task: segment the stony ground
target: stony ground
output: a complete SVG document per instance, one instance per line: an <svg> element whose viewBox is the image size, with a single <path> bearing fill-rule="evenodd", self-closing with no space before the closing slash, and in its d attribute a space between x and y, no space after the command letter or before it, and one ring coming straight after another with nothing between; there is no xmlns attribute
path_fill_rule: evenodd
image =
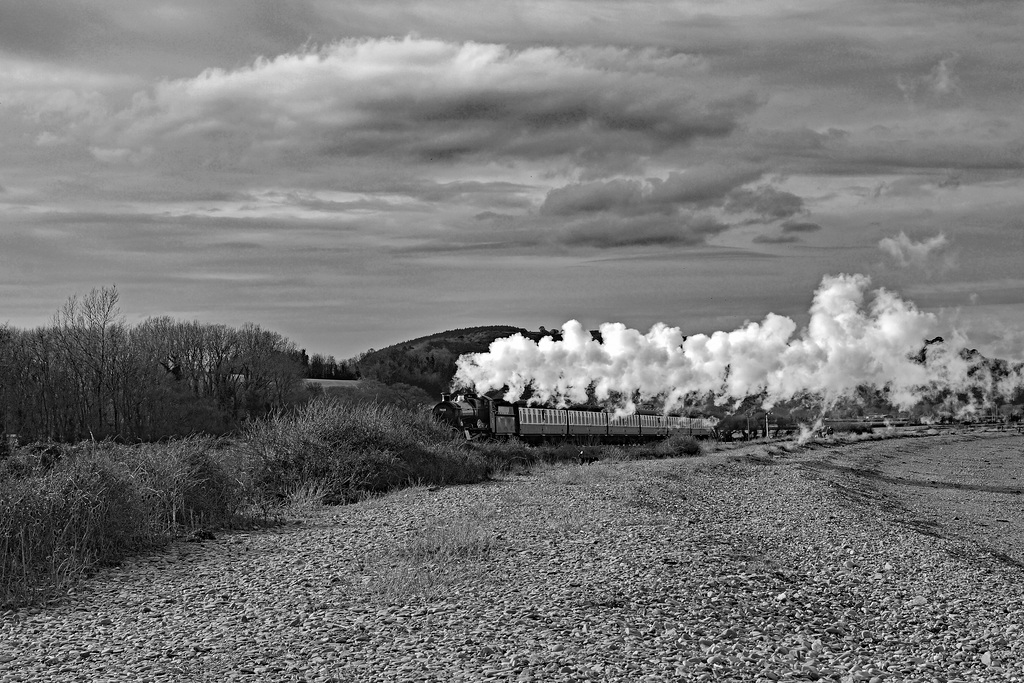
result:
<svg viewBox="0 0 1024 683"><path fill-rule="evenodd" d="M902 439L834 448L826 444L754 446L690 459L561 467L475 486L409 490L357 505L325 509L282 529L220 535L215 541L191 543L102 572L63 604L0 615L0 681L751 681L806 680L867 681L1024 681L1024 585L1020 477L1024 478L1024 436L991 435Z"/></svg>

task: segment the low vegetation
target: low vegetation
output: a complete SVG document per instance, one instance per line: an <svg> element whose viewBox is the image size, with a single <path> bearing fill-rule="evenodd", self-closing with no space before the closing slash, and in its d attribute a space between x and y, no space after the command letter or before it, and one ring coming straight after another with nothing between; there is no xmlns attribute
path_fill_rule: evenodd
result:
<svg viewBox="0 0 1024 683"><path fill-rule="evenodd" d="M428 412L407 410L385 404L348 404L331 401L315 401L302 410L250 424L239 445L249 470L248 476L259 495L281 499L288 491L312 486L322 490L328 503L352 502L367 492L379 492L414 483L433 484L463 483L483 480L492 470L484 454L470 451L446 429L434 421Z"/></svg>
<svg viewBox="0 0 1024 683"><path fill-rule="evenodd" d="M874 430L871 425L855 422L832 422L829 426L833 433L840 434L853 434L857 435L864 434L872 434Z"/></svg>
<svg viewBox="0 0 1024 683"><path fill-rule="evenodd" d="M441 517L431 520L422 528L414 531L401 543L384 551L385 561L375 567L365 588L375 593L404 601L417 597L432 597L442 595L451 589L453 582L464 579L467 575L482 569L481 563L500 545L500 540L491 528L498 513L493 507L478 505L454 517Z"/></svg>
<svg viewBox="0 0 1024 683"><path fill-rule="evenodd" d="M246 496L242 482L234 478L217 456L217 441L195 438L160 444L149 444L130 447L109 443L87 443L71 446L50 445L43 449L24 448L0 463L0 599L4 603L32 602L66 590L97 565L115 564L131 554L164 545L174 537L211 527L231 525L241 520Z"/></svg>
<svg viewBox="0 0 1024 683"><path fill-rule="evenodd" d="M175 538L201 539L220 529L272 524L319 509L324 504L348 503L400 487L445 485L478 482L502 473L541 471L564 464L555 475L569 481L610 475L607 467L593 463L696 456L705 452L706 444L682 435L640 445L581 445L569 443L531 446L515 440L467 442L434 421L427 410L375 403L369 404L320 399L288 412L248 423L235 439L195 437L129 445L108 441L71 444L39 443L18 447L0 465L0 607L41 602L66 592L97 567L115 564L136 553L162 548ZM426 590L438 583L436 568L446 566L450 558L481 558L493 541L466 520L445 520L394 551L408 589ZM844 432L828 438L830 442L866 437Z"/></svg>
<svg viewBox="0 0 1024 683"><path fill-rule="evenodd" d="M568 444L532 447L517 441L468 443L433 420L428 411L387 404L316 400L296 410L249 423L236 439L196 437L130 445L107 441L72 444L40 443L19 447L0 466L0 604L21 604L39 601L61 594L98 566L116 564L132 554L161 547L177 537L200 538L217 529L273 523L280 517L323 505L352 502L373 494L409 485L443 485L478 482L501 472L526 471L543 463L571 462L584 466L590 462L699 454L702 445L688 437L674 437L662 442L640 446L581 446ZM486 543L443 540L449 536L459 537L459 529L448 525L407 551L415 556L465 547L482 548Z"/></svg>

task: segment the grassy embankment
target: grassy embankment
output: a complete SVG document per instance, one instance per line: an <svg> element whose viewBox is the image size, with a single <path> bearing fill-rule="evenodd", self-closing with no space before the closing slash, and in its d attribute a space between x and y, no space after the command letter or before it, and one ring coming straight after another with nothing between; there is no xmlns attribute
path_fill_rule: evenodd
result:
<svg viewBox="0 0 1024 683"><path fill-rule="evenodd" d="M517 442L467 443L433 421L428 412L317 400L295 413L251 423L237 439L228 441L196 437L149 444L126 445L107 442L24 447L0 463L0 607L36 603L61 595L96 567L114 564L133 554L162 547L177 537L200 537L211 529L248 527L280 521L292 508L313 503L344 503L407 485L439 485L478 482L502 471L529 468L540 462L577 461L580 449L570 446L531 448ZM697 454L701 445L687 437L676 437L660 443L628 447L587 447L588 457L616 460Z"/></svg>

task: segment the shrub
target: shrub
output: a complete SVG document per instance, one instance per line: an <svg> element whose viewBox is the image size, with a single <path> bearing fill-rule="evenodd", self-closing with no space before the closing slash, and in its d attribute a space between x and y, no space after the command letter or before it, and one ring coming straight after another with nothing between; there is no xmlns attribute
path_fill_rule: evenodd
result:
<svg viewBox="0 0 1024 683"><path fill-rule="evenodd" d="M630 459L628 447L625 447L617 445L610 445L601 447L600 459L616 462L626 461Z"/></svg>
<svg viewBox="0 0 1024 683"><path fill-rule="evenodd" d="M314 482L323 486L329 499L339 502L358 498L359 491L383 491L410 483L440 484L473 482L485 478L491 469L486 457L468 448L445 427L437 423L428 411L403 409L392 405L340 403L328 400L316 400L295 412L248 424L242 444L251 470L251 480L256 490L279 500L289 491Z"/></svg>
<svg viewBox="0 0 1024 683"><path fill-rule="evenodd" d="M498 472L522 471L534 465L541 457L539 449L532 447L515 438L503 441L468 442L467 449L485 459L488 464L488 476Z"/></svg>
<svg viewBox="0 0 1024 683"><path fill-rule="evenodd" d="M655 459L700 455L703 451L702 443L693 437L685 435L673 435L659 441L648 441L638 444L623 446L608 446L602 447L601 459L628 460Z"/></svg>
<svg viewBox="0 0 1024 683"><path fill-rule="evenodd" d="M578 463L581 458L581 452L587 453L587 448L571 443L562 443L554 445L549 445L539 448L540 459L551 463L568 462ZM590 455L593 455L596 449L590 447Z"/></svg>
<svg viewBox="0 0 1024 683"><path fill-rule="evenodd" d="M703 451L702 445L698 440L691 436L685 435L673 435L658 444L658 450L667 457L690 456L695 456L700 455Z"/></svg>
<svg viewBox="0 0 1024 683"><path fill-rule="evenodd" d="M5 602L62 589L96 564L116 562L129 553L146 546L152 532L152 520L147 508L146 492L134 487L128 475L101 452L84 452L78 457L51 470L10 481L0 495L0 541L0 584Z"/></svg>
<svg viewBox="0 0 1024 683"><path fill-rule="evenodd" d="M190 437L154 444L141 444L121 449L120 459L123 466L134 474L137 486L151 492L155 510L166 529L171 531L199 526L218 526L232 523L246 502L246 489L242 475L240 464L224 457L221 442L205 437Z"/></svg>
<svg viewBox="0 0 1024 683"><path fill-rule="evenodd" d="M866 434L872 434L873 430L872 426L863 423L855 422L835 422L830 425L836 434L853 434L857 435Z"/></svg>
<svg viewBox="0 0 1024 683"><path fill-rule="evenodd" d="M199 525L218 526L232 522L242 501L239 484L212 456L212 441L193 438L169 443L128 446L106 443L90 443L62 447L60 457L47 467L29 449L14 455L16 464L5 463L6 478L0 490L0 604L19 604L34 601L62 591L96 566L115 563L140 550L162 546L172 538Z"/></svg>

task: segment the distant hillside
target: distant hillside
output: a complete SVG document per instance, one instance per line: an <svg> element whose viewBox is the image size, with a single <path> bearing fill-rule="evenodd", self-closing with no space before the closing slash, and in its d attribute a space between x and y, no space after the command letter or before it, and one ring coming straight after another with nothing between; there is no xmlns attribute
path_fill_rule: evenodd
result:
<svg viewBox="0 0 1024 683"><path fill-rule="evenodd" d="M433 397L448 389L456 370L456 362L462 354L485 352L494 340L518 333L536 341L552 331L532 331L517 327L497 325L456 329L425 336L397 344L378 350L370 350L358 360L359 375L387 384L404 383L422 388Z"/></svg>

